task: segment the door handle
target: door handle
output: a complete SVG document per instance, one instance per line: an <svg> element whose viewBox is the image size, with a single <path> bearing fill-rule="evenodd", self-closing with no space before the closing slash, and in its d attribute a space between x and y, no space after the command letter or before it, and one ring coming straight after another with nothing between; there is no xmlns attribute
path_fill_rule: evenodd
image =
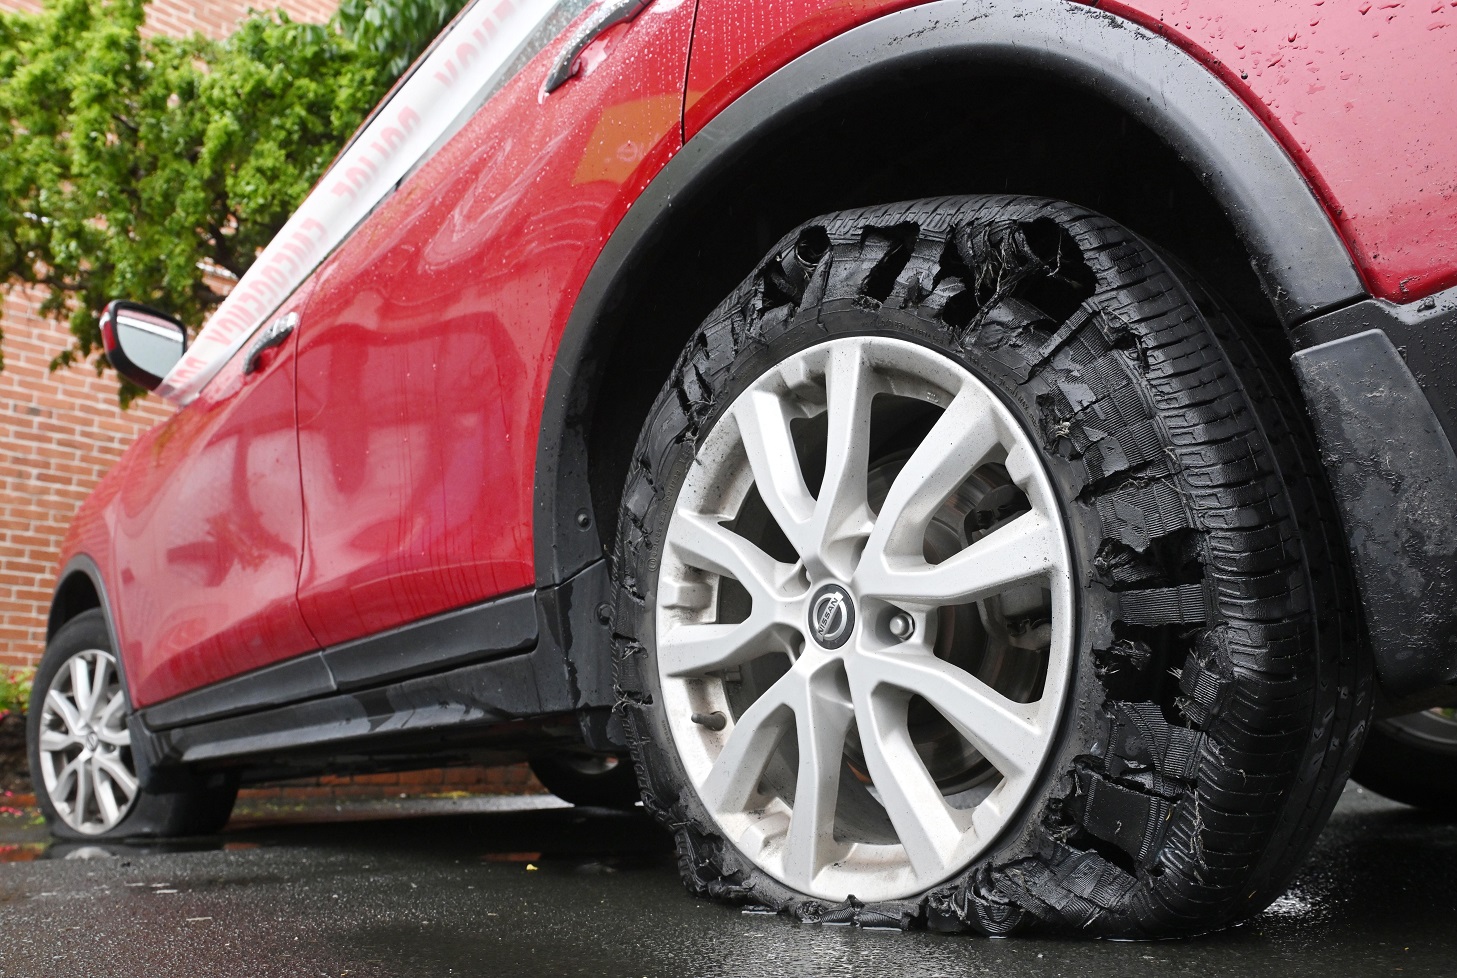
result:
<svg viewBox="0 0 1457 978"><path fill-rule="evenodd" d="M603 0L591 16L569 39L555 61L544 82L542 94L551 94L577 73L577 60L587 46L613 26L633 19L651 4L652 0Z"/></svg>
<svg viewBox="0 0 1457 978"><path fill-rule="evenodd" d="M281 345L295 330L299 322L299 316L295 311L278 318L266 328L249 349L243 368L244 376L252 375L259 368L262 355L268 350Z"/></svg>

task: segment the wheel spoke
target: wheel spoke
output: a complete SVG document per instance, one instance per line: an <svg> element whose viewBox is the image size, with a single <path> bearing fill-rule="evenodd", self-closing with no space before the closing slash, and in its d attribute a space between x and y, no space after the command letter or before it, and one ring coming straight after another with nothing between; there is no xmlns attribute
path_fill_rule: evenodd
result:
<svg viewBox="0 0 1457 978"><path fill-rule="evenodd" d="M129 803L136 793L138 786L138 782L135 776L130 772L116 755L110 754L100 754L95 758L95 762L99 769L105 772L108 779L113 785L121 790L124 797L124 803Z"/></svg>
<svg viewBox="0 0 1457 978"><path fill-rule="evenodd" d="M61 717L69 732L74 736L79 736L79 731L82 726L81 716L74 703L64 694L53 687L47 694L47 704Z"/></svg>
<svg viewBox="0 0 1457 978"><path fill-rule="evenodd" d="M793 722L793 711L789 702L794 693L794 687L802 683L800 675L792 671L782 677L752 704L735 722L723 747L700 789L703 800L712 809L722 812L743 811L757 793L758 785L775 749Z"/></svg>
<svg viewBox="0 0 1457 978"><path fill-rule="evenodd" d="M915 749L907 724L908 695L893 693L888 695L860 679L852 668L851 681L861 745L873 784L914 870L920 877L940 876L962 835L962 829Z"/></svg>
<svg viewBox="0 0 1457 978"><path fill-rule="evenodd" d="M94 718L103 699L110 679L111 663L109 658L101 655L96 655L92 674L92 682L88 697L88 716Z"/></svg>
<svg viewBox="0 0 1457 978"><path fill-rule="evenodd" d="M819 564L844 578L853 572L853 561L858 549L855 544L870 532L872 525L867 499L868 462L871 407L876 388L871 372L866 370L858 344L847 344L833 349L826 369L827 409L826 468L815 504L809 536L816 550Z"/></svg>
<svg viewBox="0 0 1457 978"><path fill-rule="evenodd" d="M93 784L93 789L105 823L108 827L120 819L120 810L117 804L112 785L110 780L99 763L100 758L93 758L90 768Z"/></svg>
<svg viewBox="0 0 1457 978"><path fill-rule="evenodd" d="M1036 721L1035 704L1020 704L1010 700L968 672L927 652L920 653L888 652L864 652L855 663L855 670L868 685L918 694L928 701L1009 780L1024 777L1033 771L1045 738Z"/></svg>
<svg viewBox="0 0 1457 978"><path fill-rule="evenodd" d="M76 787L72 814L78 827L85 822L90 793L92 786L92 775L89 763L89 759L83 752L74 762Z"/></svg>
<svg viewBox="0 0 1457 978"><path fill-rule="evenodd" d="M776 392L757 390L748 392L734 408L734 416L759 493L771 515L802 559L812 559L814 551L808 532L808 524L814 511L815 501L807 489L790 430L790 420L784 409L784 399Z"/></svg>
<svg viewBox="0 0 1457 978"><path fill-rule="evenodd" d="M90 715L92 704L91 699L92 689L90 664L86 660L85 656L79 654L72 657L69 663L71 675L72 687L71 694L76 706L78 716L84 718Z"/></svg>
<svg viewBox="0 0 1457 978"><path fill-rule="evenodd" d="M856 581L862 593L895 603L933 608L973 602L1045 576L1056 565L1057 531L1040 513L1033 511L1021 515L942 563L933 566L920 557L893 559L879 553L864 561Z"/></svg>
<svg viewBox="0 0 1457 978"><path fill-rule="evenodd" d="M675 514L667 542L683 562L702 570L734 578L742 584L754 600L772 600L784 595L780 582L794 577L794 566L776 562L750 541L710 518L692 513L679 512Z"/></svg>
<svg viewBox="0 0 1457 978"><path fill-rule="evenodd" d="M658 653L663 674L676 677L697 676L743 664L765 654L789 650L783 623L772 612L764 615L756 614L739 624L712 624L680 623L670 626L658 640Z"/></svg>
<svg viewBox="0 0 1457 978"><path fill-rule="evenodd" d="M788 879L807 887L819 872L840 850L834 839L834 824L846 739L854 713L837 664L810 675L800 688L801 698L793 704L799 756L795 798L784 862L784 871Z"/></svg>
<svg viewBox="0 0 1457 978"><path fill-rule="evenodd" d="M125 694L119 689L110 699L98 718L95 728L98 735L103 742L117 747L130 746L130 734L125 722Z"/></svg>
<svg viewBox="0 0 1457 978"><path fill-rule="evenodd" d="M898 473L881 508L866 547L866 555L920 556L926 529L937 510L977 467L987 461L1002 443L993 408L987 396L967 386L953 400Z"/></svg>
<svg viewBox="0 0 1457 978"><path fill-rule="evenodd" d="M737 580L751 596L750 617L738 624L680 622L666 627L659 640L659 652L665 674L676 676L695 675L744 663L766 652L787 651L794 632L789 619L790 583L797 580L797 567L775 561L748 540L710 518L688 513L677 513L667 541L679 558L691 566Z"/></svg>
<svg viewBox="0 0 1457 978"><path fill-rule="evenodd" d="M65 732L54 730L43 730L40 735L40 750L48 752L62 751L81 742L77 737Z"/></svg>
<svg viewBox="0 0 1457 978"><path fill-rule="evenodd" d="M71 803L76 792L76 786L71 782L77 778L85 762L83 755L78 755L62 767L60 771L56 774L54 786L47 786L53 800Z"/></svg>

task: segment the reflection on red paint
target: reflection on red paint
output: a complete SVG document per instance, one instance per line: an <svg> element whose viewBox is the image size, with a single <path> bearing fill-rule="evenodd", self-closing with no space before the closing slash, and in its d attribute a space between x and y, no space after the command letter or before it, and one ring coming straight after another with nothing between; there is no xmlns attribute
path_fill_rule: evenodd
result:
<svg viewBox="0 0 1457 978"><path fill-rule="evenodd" d="M325 265L300 331L299 396L303 496L310 523L298 596L304 616L322 644L338 643L534 583L531 497L539 416L558 335L603 243L640 190L677 150L692 5L657 5L606 35L601 61L543 100L540 88L553 48L515 78Z"/></svg>
<svg viewBox="0 0 1457 978"><path fill-rule="evenodd" d="M108 587L133 703L143 706L316 647L316 640L303 621L294 592L300 565L304 530L299 484L294 385L294 347L292 339L264 355L255 373L243 376L244 352L235 357L194 403L142 437L123 463L108 534L118 581ZM306 291L291 298L288 308L303 308Z"/></svg>

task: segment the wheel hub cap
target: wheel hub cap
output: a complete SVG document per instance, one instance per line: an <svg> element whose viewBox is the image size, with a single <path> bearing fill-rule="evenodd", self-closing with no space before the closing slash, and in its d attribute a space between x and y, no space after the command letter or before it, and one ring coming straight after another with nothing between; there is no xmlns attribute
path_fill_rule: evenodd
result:
<svg viewBox="0 0 1457 978"><path fill-rule="evenodd" d="M829 584L820 589L810 604L809 630L819 645L829 650L839 649L848 641L855 626L856 615L853 601L849 593L839 585Z"/></svg>

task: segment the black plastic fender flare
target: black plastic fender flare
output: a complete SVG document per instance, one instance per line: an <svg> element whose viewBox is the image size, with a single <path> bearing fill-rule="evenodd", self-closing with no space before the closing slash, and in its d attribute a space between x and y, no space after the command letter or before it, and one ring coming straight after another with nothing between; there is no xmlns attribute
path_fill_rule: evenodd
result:
<svg viewBox="0 0 1457 978"><path fill-rule="evenodd" d="M669 162L628 211L598 257L565 328L551 374L539 434L534 494L536 582L541 588L562 582L603 556L602 540L593 522L586 440L601 353L613 340L599 324L690 200L714 189L752 145L830 96L950 59L1039 73L1089 89L1133 115L1168 143L1196 171L1230 217L1277 312L1287 327L1317 312L1354 301L1366 295L1347 250L1300 171L1254 113L1199 61L1162 36L1097 8L1054 0L940 0L888 14L841 34L774 72L714 118Z"/></svg>
<svg viewBox="0 0 1457 978"><path fill-rule="evenodd" d="M99 566L91 557L85 554L77 554L69 560L58 575L48 610L46 638L47 645L63 625L75 615L65 615L62 596L77 578L85 578L90 584L96 595L112 643L123 688L128 685L117 634L110 607L106 585Z"/></svg>

